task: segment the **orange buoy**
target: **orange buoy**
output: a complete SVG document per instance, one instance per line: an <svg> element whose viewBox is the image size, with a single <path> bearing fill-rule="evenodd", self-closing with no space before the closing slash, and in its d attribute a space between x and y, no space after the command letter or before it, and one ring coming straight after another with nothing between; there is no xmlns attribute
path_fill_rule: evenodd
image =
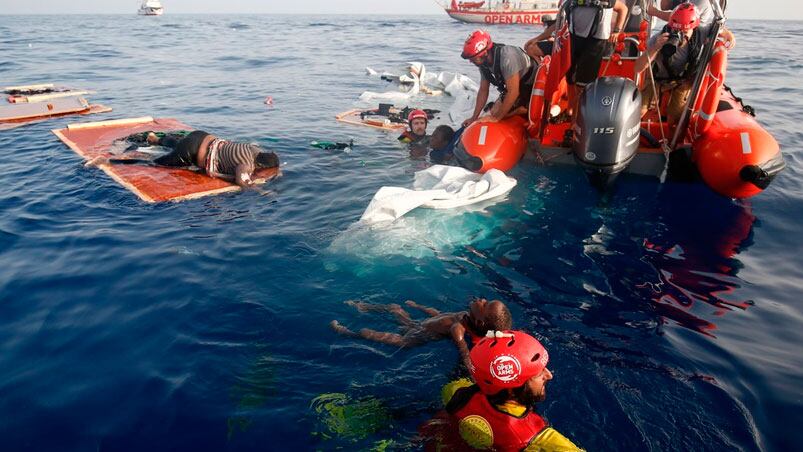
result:
<svg viewBox="0 0 803 452"><path fill-rule="evenodd" d="M460 145L455 151L455 155L463 166L472 171L483 173L491 169L506 171L514 167L523 156L526 150L528 143L526 132L528 120L521 116L514 116L495 122L488 122L481 119L468 126L461 136Z"/></svg>
<svg viewBox="0 0 803 452"><path fill-rule="evenodd" d="M753 196L762 191L785 166L777 141L750 116L742 110L732 97L725 98L733 108L716 113L708 130L694 141L692 157L705 183L715 192L731 198L745 198Z"/></svg>
<svg viewBox="0 0 803 452"><path fill-rule="evenodd" d="M700 86L700 90L696 100L689 126L693 136L697 137L705 133L710 126L717 110L721 94L721 89L724 83L726 73L727 61L727 49L723 41L718 41L714 49L713 54L707 67Z"/></svg>
<svg viewBox="0 0 803 452"><path fill-rule="evenodd" d="M544 98L545 88L551 57L546 55L537 71L529 105L529 125L527 130L530 137L540 137L540 132L544 109Z"/></svg>

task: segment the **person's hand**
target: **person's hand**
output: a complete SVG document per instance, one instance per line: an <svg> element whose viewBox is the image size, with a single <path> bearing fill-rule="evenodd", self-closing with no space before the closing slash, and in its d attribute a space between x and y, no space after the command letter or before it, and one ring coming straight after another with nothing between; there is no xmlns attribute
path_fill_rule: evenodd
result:
<svg viewBox="0 0 803 452"><path fill-rule="evenodd" d="M619 35L623 33L619 32L612 32L609 38L609 41L614 43L618 41Z"/></svg>
<svg viewBox="0 0 803 452"><path fill-rule="evenodd" d="M463 128L464 127L467 127L475 121L478 119L476 117L472 117L467 119L462 123Z"/></svg>
<svg viewBox="0 0 803 452"><path fill-rule="evenodd" d="M660 35L651 49L648 49L652 52L656 52L659 50L668 42L669 38L669 33L665 32Z"/></svg>

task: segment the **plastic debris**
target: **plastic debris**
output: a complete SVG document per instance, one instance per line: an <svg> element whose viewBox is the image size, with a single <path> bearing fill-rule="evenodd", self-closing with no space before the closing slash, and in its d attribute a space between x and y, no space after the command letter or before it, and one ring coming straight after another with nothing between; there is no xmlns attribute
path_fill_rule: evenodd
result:
<svg viewBox="0 0 803 452"><path fill-rule="evenodd" d="M322 141L314 141L310 142L310 146L326 150L342 150L351 149L353 146L353 140L351 140L347 143L342 142Z"/></svg>

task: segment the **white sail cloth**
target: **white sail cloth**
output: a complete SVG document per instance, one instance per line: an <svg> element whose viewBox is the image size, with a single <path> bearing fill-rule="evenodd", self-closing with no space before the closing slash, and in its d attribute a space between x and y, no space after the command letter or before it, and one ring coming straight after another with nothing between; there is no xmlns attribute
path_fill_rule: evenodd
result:
<svg viewBox="0 0 803 452"><path fill-rule="evenodd" d="M397 187L383 187L376 193L361 217L360 222L367 224L394 221L414 209L420 207L439 209L446 209L469 205L505 195L516 186L517 181L498 170L493 169L483 174L474 173L463 168L443 165L435 165L427 169L416 172L412 189Z"/></svg>

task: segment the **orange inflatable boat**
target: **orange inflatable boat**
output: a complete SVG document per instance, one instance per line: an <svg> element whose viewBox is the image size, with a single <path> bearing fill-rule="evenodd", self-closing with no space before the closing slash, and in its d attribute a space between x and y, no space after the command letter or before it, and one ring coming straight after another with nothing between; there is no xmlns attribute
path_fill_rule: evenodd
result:
<svg viewBox="0 0 803 452"><path fill-rule="evenodd" d="M587 86L580 96L574 122L569 114L565 78L570 62L569 34L565 23L559 30L552 55L544 60L537 74L530 104L529 121L484 123L481 135L477 124L467 129L463 140L464 152L483 161L482 170L487 169L486 161L496 158L498 148L508 151L503 167L518 159L519 144L511 146L510 136L527 133L540 160L548 164L570 164L582 167L593 184L601 188L609 186L620 173L626 172L653 176L662 180L700 180L717 193L730 198L747 198L761 192L786 167L778 143L755 119L755 111L732 93L725 83L728 52L735 43L733 33L721 27L725 20L718 5L714 5L716 19L708 30L698 61L699 70L694 74L692 88L683 113L676 126L670 126L663 116L670 92L663 93L659 103L642 115L640 86L644 86L649 70L639 76L635 74L635 60L645 51L651 25L649 15L634 16L609 55L603 59L598 79Z"/></svg>

